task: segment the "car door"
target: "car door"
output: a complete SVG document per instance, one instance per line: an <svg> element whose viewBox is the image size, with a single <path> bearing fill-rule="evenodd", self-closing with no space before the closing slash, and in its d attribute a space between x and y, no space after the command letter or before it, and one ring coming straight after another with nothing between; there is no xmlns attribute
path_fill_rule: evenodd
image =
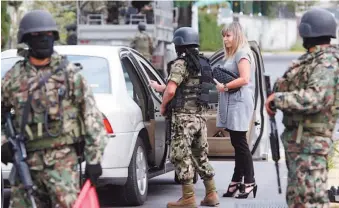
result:
<svg viewBox="0 0 339 208"><path fill-rule="evenodd" d="M145 82L150 93L153 103L154 110L153 114L153 118L145 122L145 124L148 128L149 134L151 134L153 138L151 140L151 144L153 143L154 147L153 156L152 154L155 164L155 166L160 167L164 167L162 166L166 160L167 155L166 134L166 128L169 124L165 117L160 114L160 107L162 100L162 94L158 92L148 85L151 79L158 82L158 84L165 84L163 79L156 71L150 63L143 57L139 53L133 52L133 56L138 63L139 69L143 74L145 78Z"/></svg>
<svg viewBox="0 0 339 208"><path fill-rule="evenodd" d="M259 46L255 41L249 41L250 47L254 57L256 66L255 79L255 109L247 136L248 143L252 154L254 158L263 159L267 159L268 150L267 147L267 129L268 119L267 114L264 113L264 105L266 98L266 94L264 74L264 65ZM228 132L222 129L216 127L216 119L218 103L218 94L215 88L210 93L210 107L208 111L207 125L208 131L209 153L210 156L226 157L234 157L234 149L231 144L230 138ZM210 57L210 62L213 68L223 63L224 51L225 50L221 49Z"/></svg>

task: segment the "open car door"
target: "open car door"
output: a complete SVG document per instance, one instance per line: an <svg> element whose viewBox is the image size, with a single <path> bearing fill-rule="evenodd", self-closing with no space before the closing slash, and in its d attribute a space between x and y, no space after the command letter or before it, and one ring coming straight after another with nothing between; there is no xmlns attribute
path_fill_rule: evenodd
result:
<svg viewBox="0 0 339 208"><path fill-rule="evenodd" d="M254 159L267 159L269 149L267 144L268 140L268 129L269 119L266 112L265 113L264 105L266 98L266 92L264 74L264 65L259 46L255 41L249 41L250 47L252 51L256 66L255 77L255 110L251 121L249 130L247 133L247 140ZM218 93L215 88L214 90L210 91L210 101L207 119L208 138L209 148L209 157L220 157L226 159L230 159L234 157L234 149L231 143L229 133L221 128L216 128L216 121L218 102ZM209 58L212 66L212 69L218 65L223 65L224 50L220 49Z"/></svg>

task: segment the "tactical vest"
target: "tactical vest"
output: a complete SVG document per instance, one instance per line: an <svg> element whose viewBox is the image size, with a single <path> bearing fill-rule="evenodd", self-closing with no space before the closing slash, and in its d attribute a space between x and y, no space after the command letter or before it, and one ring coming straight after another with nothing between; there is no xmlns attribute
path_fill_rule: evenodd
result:
<svg viewBox="0 0 339 208"><path fill-rule="evenodd" d="M207 107L209 102L209 91L213 85L211 84L213 79L212 76L212 70L210 65L205 58L199 57L199 61L201 66L201 71L197 75L193 75L189 74L188 78L185 79L176 90L175 95L170 104L172 109L178 109L187 108L187 110L195 110L198 112ZM192 108L189 107L192 106Z"/></svg>
<svg viewBox="0 0 339 208"><path fill-rule="evenodd" d="M51 148L59 147L64 145L68 145L81 142L85 134L83 121L80 116L79 107L77 107L73 99L73 86L69 84L73 78L73 74L69 75L66 68L68 63L64 58L60 63L59 70L48 78L44 80L37 77L29 77L28 73L29 69L26 69L26 64L22 61L16 64L15 67L20 67L22 74L18 76L18 80L28 79L32 80L25 89L20 88L18 92L12 92L17 94L19 101L18 106L15 110L16 124L16 129L20 129L22 122L22 117L26 117L27 121L24 127L24 133L26 137L26 147L28 152ZM28 98L31 92L32 98L28 109L26 106L30 99ZM42 87L36 88L38 81L43 81ZM27 108L26 113L24 108Z"/></svg>

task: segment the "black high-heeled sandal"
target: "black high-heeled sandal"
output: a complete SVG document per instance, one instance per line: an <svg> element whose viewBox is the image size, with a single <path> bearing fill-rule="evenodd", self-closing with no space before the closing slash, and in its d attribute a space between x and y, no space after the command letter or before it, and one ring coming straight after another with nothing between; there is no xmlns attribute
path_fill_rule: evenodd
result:
<svg viewBox="0 0 339 208"><path fill-rule="evenodd" d="M223 197L234 197L235 194L237 190L241 189L241 183L239 182L240 183L236 183L228 186L227 192L223 194ZM228 191L233 187L237 187L233 190L235 191L230 192L232 191Z"/></svg>
<svg viewBox="0 0 339 208"><path fill-rule="evenodd" d="M257 190L257 184L253 183L255 184L248 185L245 185L245 188L246 190L246 188L253 187L249 192L245 192L247 191L245 190L243 192L238 194L235 198L242 199L248 198L249 194L252 192L253 192L253 196L255 199Z"/></svg>

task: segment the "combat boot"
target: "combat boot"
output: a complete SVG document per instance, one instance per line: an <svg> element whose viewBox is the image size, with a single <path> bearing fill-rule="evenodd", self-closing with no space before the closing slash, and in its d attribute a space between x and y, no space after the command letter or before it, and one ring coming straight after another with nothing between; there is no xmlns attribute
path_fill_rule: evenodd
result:
<svg viewBox="0 0 339 208"><path fill-rule="evenodd" d="M188 185L182 185L182 197L176 202L170 202L167 204L167 208L196 208L197 206L194 191L194 185L192 184Z"/></svg>
<svg viewBox="0 0 339 208"><path fill-rule="evenodd" d="M210 207L218 206L219 204L219 199L216 190L215 183L213 178L210 179L206 180L204 180L204 182L206 195L204 199L205 200L202 200L200 205L203 206L212 206Z"/></svg>

